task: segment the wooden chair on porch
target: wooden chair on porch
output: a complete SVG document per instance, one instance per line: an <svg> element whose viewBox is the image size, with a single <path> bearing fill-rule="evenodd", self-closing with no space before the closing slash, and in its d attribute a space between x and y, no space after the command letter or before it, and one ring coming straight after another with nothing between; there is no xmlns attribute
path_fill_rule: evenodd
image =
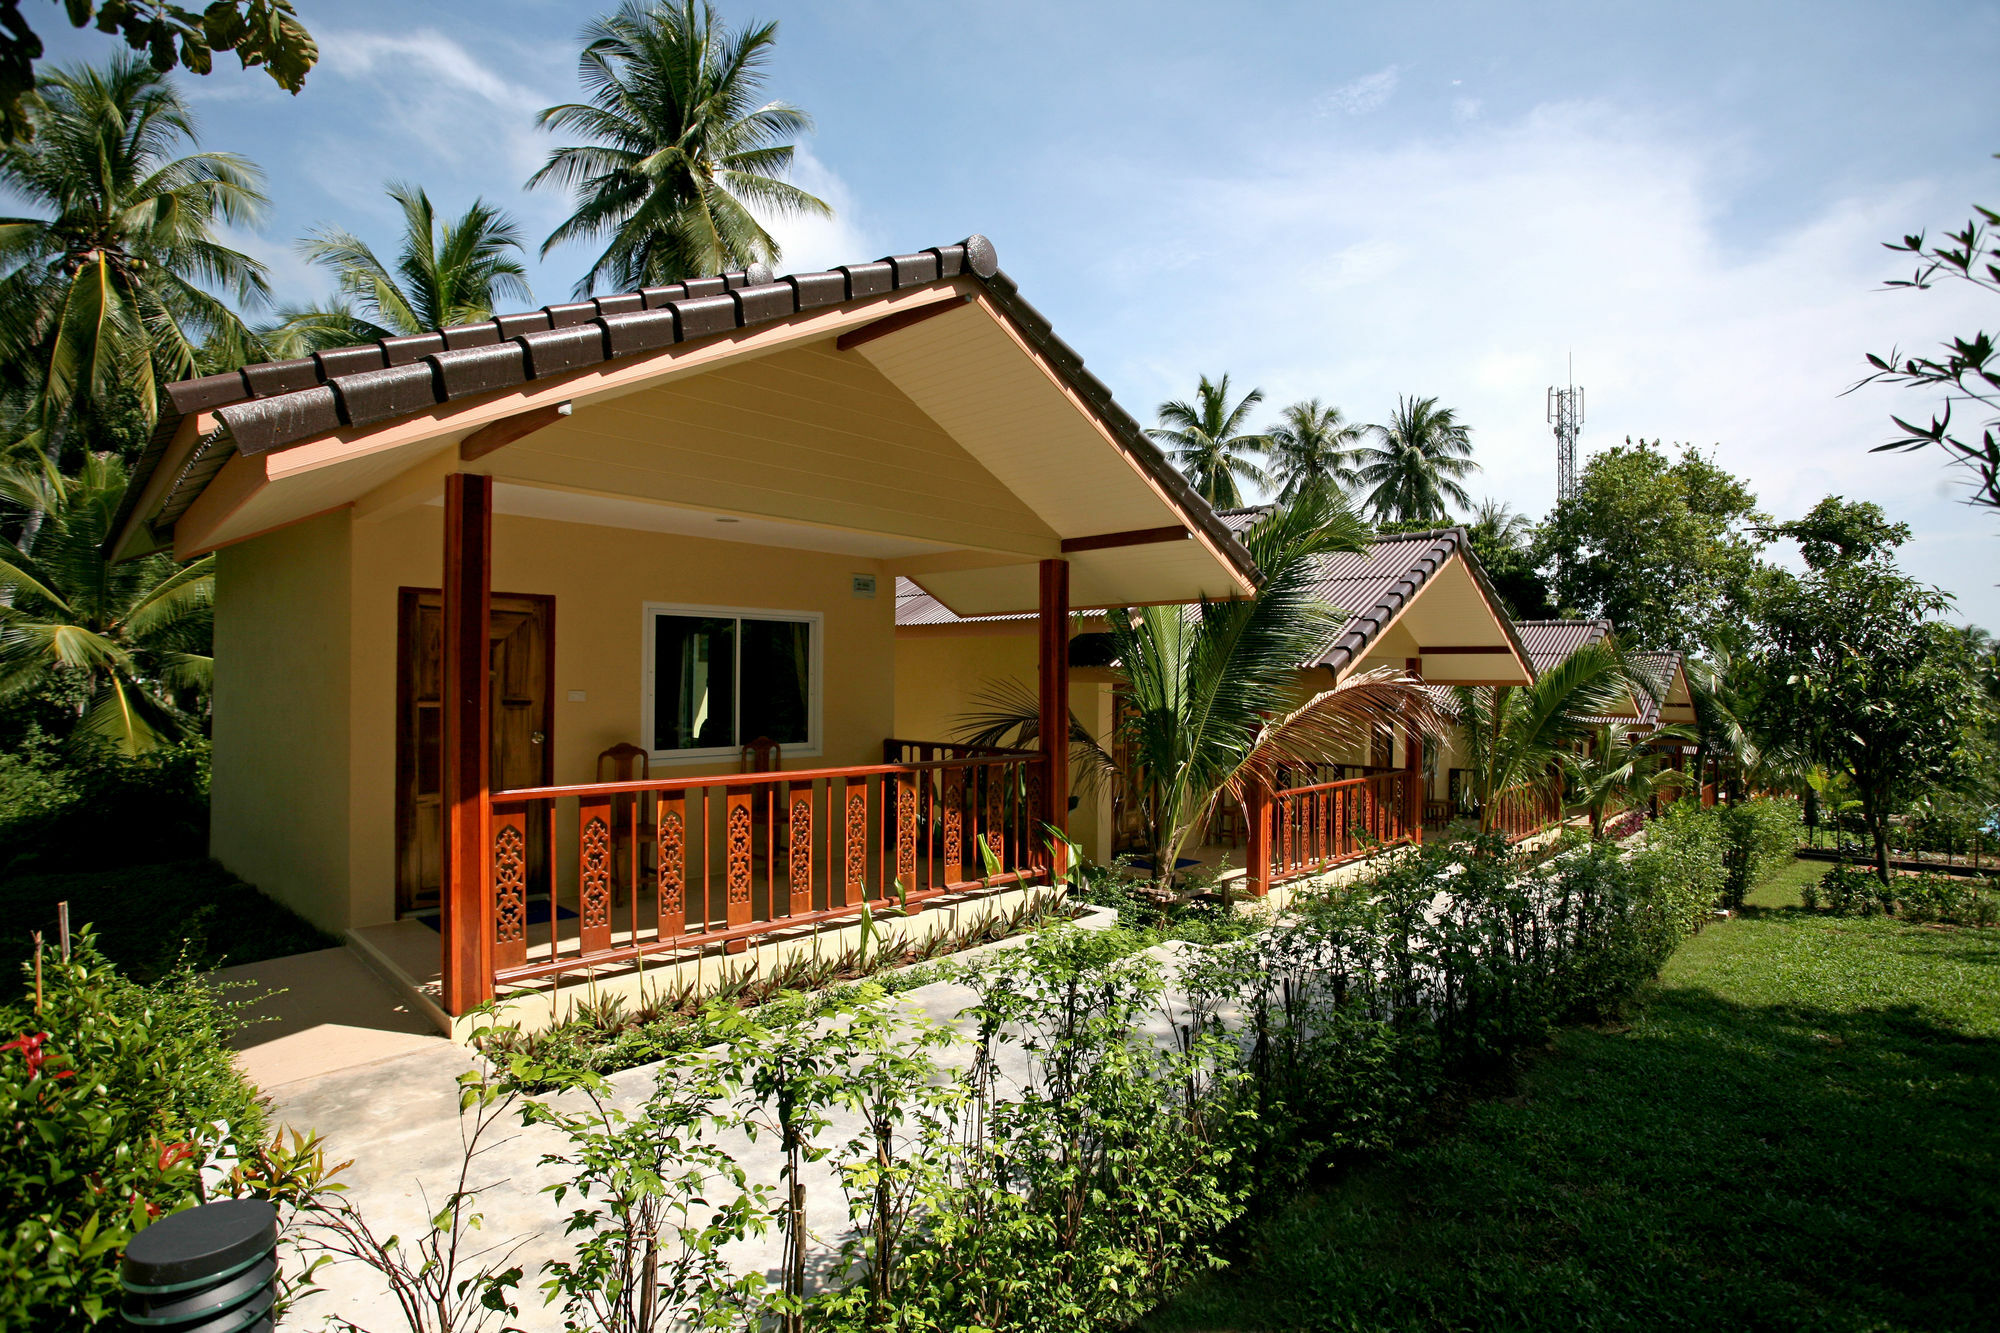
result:
<svg viewBox="0 0 2000 1333"><path fill-rule="evenodd" d="M740 752L740 772L747 774L777 772L782 770L782 746L769 736L758 736L742 746ZM770 824L773 801L767 793L776 789L761 785L752 806L752 845L753 863L759 850L768 844L757 833L758 827ZM775 848L777 852L789 852L790 822L788 816L776 819ZM767 864L766 875L772 872Z"/></svg>
<svg viewBox="0 0 2000 1333"><path fill-rule="evenodd" d="M625 905L628 890L636 892L637 884L628 886L625 876L632 863L629 853L620 850L630 839L639 838L638 867L640 873L650 873L657 850L657 823L642 812L643 795L612 798L612 839L614 862L614 905ZM650 778L650 758L645 748L622 741L602 751L597 759L596 780L601 783L610 782L642 781Z"/></svg>

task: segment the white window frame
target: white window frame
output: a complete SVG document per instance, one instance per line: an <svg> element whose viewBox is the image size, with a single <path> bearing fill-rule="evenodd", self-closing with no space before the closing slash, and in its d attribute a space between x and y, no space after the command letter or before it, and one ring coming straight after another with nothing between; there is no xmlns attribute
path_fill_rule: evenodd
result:
<svg viewBox="0 0 2000 1333"><path fill-rule="evenodd" d="M822 703L824 676L824 613L807 611L657 602L642 603L641 629L643 666L640 705L642 733L652 764L713 763L720 759L737 760L746 739L741 735L740 708L742 697L740 682L742 661L740 620L746 619L807 623L811 628L807 741L804 745L786 744L781 747L785 758L821 756L823 750ZM739 622L735 658L738 679L732 683L732 699L737 711L734 728L740 743L734 746L667 750L654 749L656 685L656 618L661 615L735 619Z"/></svg>

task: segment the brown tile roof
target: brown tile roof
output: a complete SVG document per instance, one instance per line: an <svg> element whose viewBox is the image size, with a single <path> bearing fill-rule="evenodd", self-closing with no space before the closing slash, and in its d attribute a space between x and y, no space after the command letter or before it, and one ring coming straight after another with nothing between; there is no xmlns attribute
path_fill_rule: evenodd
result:
<svg viewBox="0 0 2000 1333"><path fill-rule="evenodd" d="M1338 671L1365 655L1368 646L1424 584L1456 553L1461 553L1511 637L1512 628L1478 564L1462 526L1420 532L1392 534L1375 538L1364 551L1318 556L1313 588L1314 595L1347 613L1347 619L1325 647L1301 667L1326 667ZM1028 616L960 618L914 584L898 579L897 623L898 627L1034 619ZM1219 511L1219 519L1240 535L1270 510L1266 505Z"/></svg>
<svg viewBox="0 0 2000 1333"><path fill-rule="evenodd" d="M161 418L127 488L106 549L118 542L184 416L212 410L225 427L192 451L151 523L169 528L232 454L275 451L337 429L378 425L443 403L827 307L964 278L976 279L999 309L1107 425L1117 443L1253 584L1259 578L1248 552L1064 341L1000 269L992 242L977 233L961 242L821 272L776 276L764 265L669 285L569 302L471 324L247 367L168 385Z"/></svg>
<svg viewBox="0 0 2000 1333"><path fill-rule="evenodd" d="M1641 686L1653 696L1657 702L1663 702L1682 663L1682 654L1674 650L1632 653L1629 660Z"/></svg>
<svg viewBox="0 0 2000 1333"><path fill-rule="evenodd" d="M1547 620L1522 620L1514 622L1522 643L1538 676L1558 665L1583 646L1603 641L1613 631L1609 619L1582 620L1570 619Z"/></svg>

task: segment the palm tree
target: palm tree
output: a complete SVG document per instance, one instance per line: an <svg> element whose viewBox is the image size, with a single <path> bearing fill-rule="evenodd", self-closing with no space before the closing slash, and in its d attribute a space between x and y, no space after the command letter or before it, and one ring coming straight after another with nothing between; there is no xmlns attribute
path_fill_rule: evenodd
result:
<svg viewBox="0 0 2000 1333"><path fill-rule="evenodd" d="M149 424L157 411L158 385L196 373L199 346L216 338L248 340L248 331L214 288L250 305L269 298L264 266L215 239L217 225L252 223L265 202L259 169L238 155L213 152L172 155L198 139L195 119L175 88L141 57L121 56L102 68L70 67L41 79L29 109L35 137L0 147L0 184L43 211L41 216L0 218L0 309L37 406L33 426L52 455L59 452L64 426L77 415L110 400L130 402Z"/></svg>
<svg viewBox="0 0 2000 1333"><path fill-rule="evenodd" d="M1295 403L1283 410L1281 422L1267 431L1271 480L1280 486L1278 501L1289 504L1304 489L1323 486L1351 487L1360 479L1353 465L1353 450L1365 433L1364 426L1347 421L1337 406L1323 406L1317 398Z"/></svg>
<svg viewBox="0 0 2000 1333"><path fill-rule="evenodd" d="M281 322L264 333L276 356L297 356L316 350L488 320L501 300L525 303L531 299L520 254L523 245L518 225L503 212L477 198L457 220L440 222L426 193L411 183L390 183L386 192L402 210L404 227L395 266L386 265L366 243L348 232L325 228L297 245L301 255L335 275L337 298L328 306L284 311Z"/></svg>
<svg viewBox="0 0 2000 1333"><path fill-rule="evenodd" d="M1588 809L1593 840L1602 840L1608 807L1613 800L1622 798L1632 805L1645 805L1655 797L1686 784L1687 776L1664 766L1663 758L1656 746L1658 741L1684 739L1686 734L1674 727L1649 733L1628 723L1599 723L1583 752L1564 755L1562 763L1571 798Z"/></svg>
<svg viewBox="0 0 2000 1333"><path fill-rule="evenodd" d="M1522 550L1526 548L1534 532L1534 526L1531 520L1515 511L1504 501L1489 496L1478 503L1468 528L1471 535L1501 549Z"/></svg>
<svg viewBox="0 0 2000 1333"><path fill-rule="evenodd" d="M1359 480L1370 488L1368 507L1377 522L1449 521L1448 503L1469 507L1471 498L1459 481L1480 467L1470 459L1469 428L1457 422L1453 409L1439 408L1436 398L1400 397L1389 422L1368 427L1378 442L1358 450Z"/></svg>
<svg viewBox="0 0 2000 1333"><path fill-rule="evenodd" d="M557 148L528 184L569 189L576 209L544 242L542 254L567 241L609 239L574 291L584 297L604 283L616 288L660 284L780 258L780 247L753 210L779 215L833 216L829 204L784 180L796 153L789 138L811 131L810 116L783 101L756 103L778 30L775 22L730 31L705 0L667 3L627 0L619 10L586 26L579 70L589 101L546 108L537 123L584 136L590 142Z"/></svg>
<svg viewBox="0 0 2000 1333"><path fill-rule="evenodd" d="M1275 787L1280 770L1325 761L1329 755L1364 745L1383 726L1411 726L1436 735L1443 725L1423 688L1394 669L1361 673L1319 693L1302 688L1299 666L1323 647L1346 617L1313 595L1317 556L1363 549L1371 533L1338 493L1315 488L1256 522L1242 538L1266 579L1250 599L1111 611L1107 616L1116 661L1130 695L1118 744L1103 744L1072 720L1071 743L1090 776L1118 784L1144 813L1157 880L1170 887L1180 857L1223 800L1243 801L1253 782ZM1033 701L1003 690L987 693L987 709L964 718L963 738L977 744L1021 743L1033 736ZM1122 749L1130 765L1121 769L1112 756Z"/></svg>
<svg viewBox="0 0 2000 1333"><path fill-rule="evenodd" d="M71 741L78 745L107 743L130 755L186 735L190 725L181 706L205 690L210 680L214 555L181 567L164 554L113 565L101 553L126 483L126 470L112 454L91 454L74 477L57 480L11 468L0 479L0 495L19 503L32 499L46 514L32 557L13 542L0 541L0 587L12 595L0 609L0 698L68 684L81 685L83 700Z"/></svg>
<svg viewBox="0 0 2000 1333"><path fill-rule="evenodd" d="M1582 647L1526 687L1454 687L1453 694L1460 727L1467 746L1473 797L1480 806L1480 833L1491 833L1501 802L1549 790L1566 753L1590 737L1592 726L1585 718L1611 712L1628 688L1627 670L1616 648L1602 642Z"/></svg>
<svg viewBox="0 0 2000 1333"><path fill-rule="evenodd" d="M1251 389L1232 407L1229 402L1229 375L1212 382L1204 375L1200 380L1195 401L1171 400L1158 407L1159 427L1147 430L1149 436L1167 447L1174 461L1187 475L1196 490L1216 509L1235 509L1244 503L1238 480L1267 485L1270 478L1246 455L1267 451L1270 441L1263 435L1243 433L1244 423L1263 397L1261 389Z"/></svg>

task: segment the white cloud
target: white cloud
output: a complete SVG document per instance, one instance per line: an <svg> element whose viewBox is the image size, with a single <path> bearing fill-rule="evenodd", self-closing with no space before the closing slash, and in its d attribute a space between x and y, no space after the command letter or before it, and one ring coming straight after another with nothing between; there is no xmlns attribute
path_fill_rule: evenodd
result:
<svg viewBox="0 0 2000 1333"><path fill-rule="evenodd" d="M1395 93L1403 66L1391 65L1378 71L1358 78L1334 88L1320 100L1320 112L1336 111L1351 115L1364 114L1380 107Z"/></svg>
<svg viewBox="0 0 2000 1333"><path fill-rule="evenodd" d="M846 183L807 148L801 146L796 152L790 182L830 204L835 215L830 219L806 215L781 216L765 214L760 218L781 246L780 271L803 272L872 259L886 252Z"/></svg>
<svg viewBox="0 0 2000 1333"><path fill-rule="evenodd" d="M1483 105L1481 99L1470 97L1457 97L1452 104L1452 114L1455 121L1466 123L1477 120L1482 113Z"/></svg>
<svg viewBox="0 0 2000 1333"><path fill-rule="evenodd" d="M1436 394L1473 425L1482 470L1472 487L1539 515L1553 501L1553 444L1544 419L1545 387L1562 379L1570 351L1590 398L1584 453L1639 435L1716 447L1721 464L1749 478L1768 511L1794 516L1830 490L1876 501L1920 533L1905 554L1910 569L1960 595L1962 614L2000 625L1992 516L1966 510L1936 457L1869 454L1890 432L1889 413L1927 410L1916 396L1881 388L1841 395L1865 370L1863 352L1926 345L1992 317L1972 290L1885 294L1879 287L1894 267L1879 241L1957 218L1977 188L1970 181L1886 182L1768 232L1748 249L1727 244L1720 222L1734 208L1743 145L1684 141L1648 122L1595 104L1549 106L1511 124L1476 123L1443 140L1285 157L1221 179L1177 179L1148 166L1144 189L1185 206L1147 220L1129 243L1147 251L1192 252L1214 273L1242 272L1243 256L1255 256L1259 282L1162 283L1121 269L1107 274L1106 313L1084 350L1136 411L1185 392L1198 374L1227 371L1266 390L1269 405L1320 395L1362 420L1382 420L1400 393ZM1140 188L1129 179L1105 181L1103 189ZM1147 349L1120 363L1117 348Z"/></svg>
<svg viewBox="0 0 2000 1333"><path fill-rule="evenodd" d="M490 173L496 165L518 180L542 165L551 141L533 125L534 114L562 98L507 78L457 40L431 28L406 33L345 31L317 34L322 53L319 69L325 76L369 84L375 105L403 144L416 143L435 159L469 172ZM399 151L398 161L408 161L410 154ZM366 139L342 136L358 144Z"/></svg>

